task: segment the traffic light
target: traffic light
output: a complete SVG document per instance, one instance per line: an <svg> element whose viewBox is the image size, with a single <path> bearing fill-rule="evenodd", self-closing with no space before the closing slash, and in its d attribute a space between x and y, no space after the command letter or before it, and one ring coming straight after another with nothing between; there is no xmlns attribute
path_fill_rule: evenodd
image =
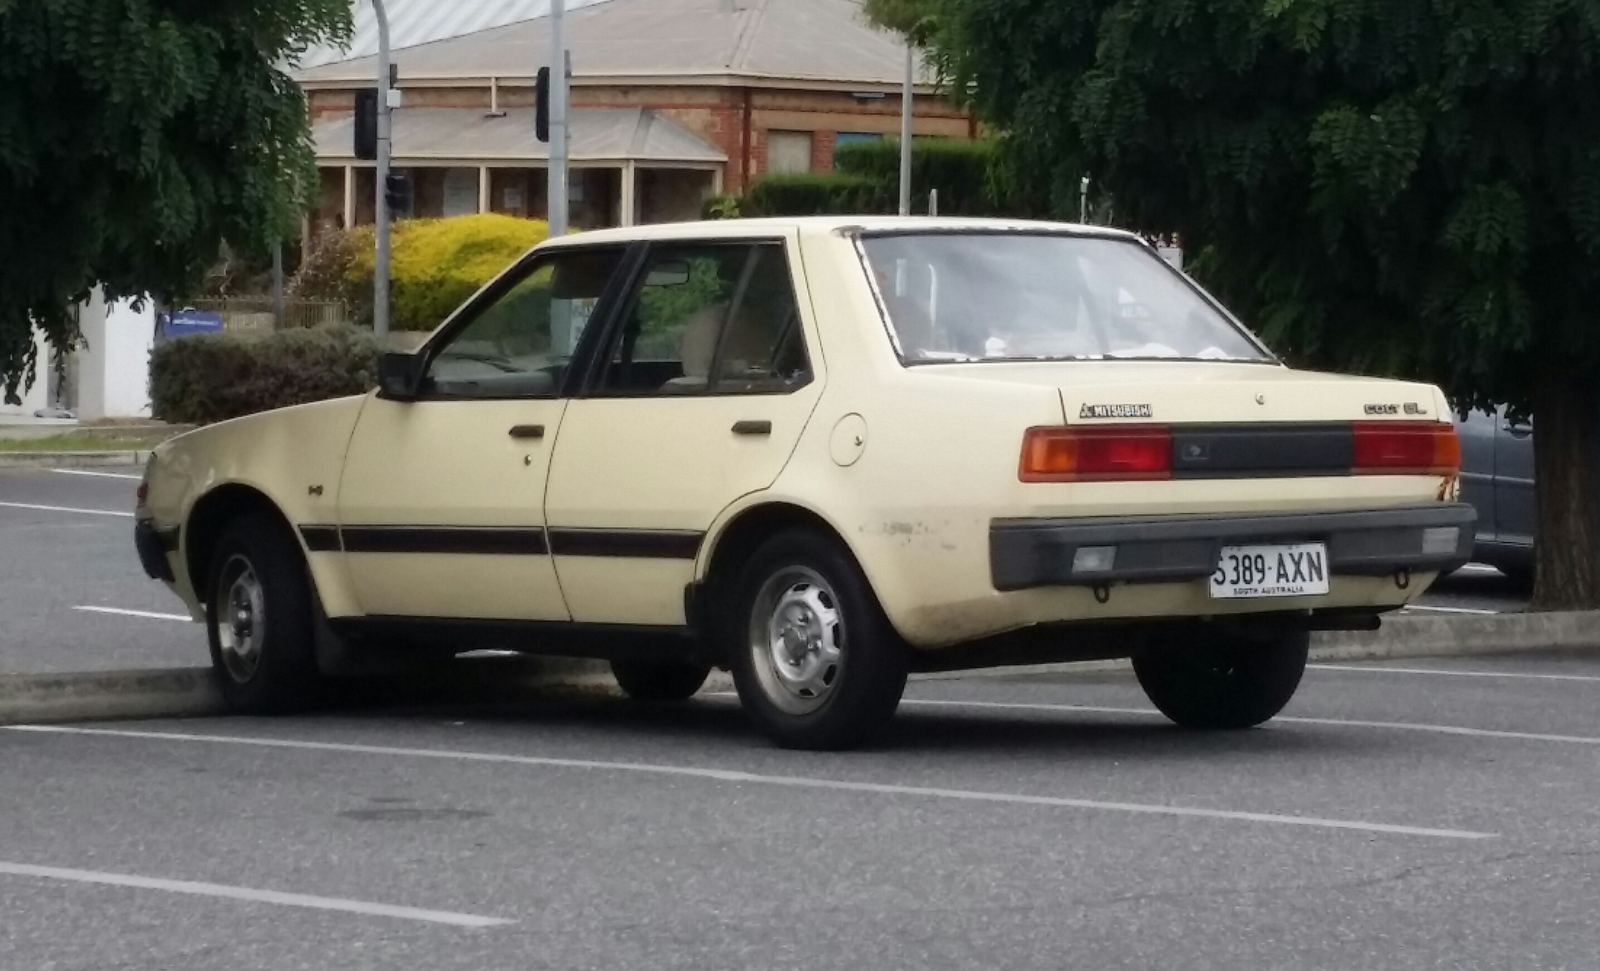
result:
<svg viewBox="0 0 1600 971"><path fill-rule="evenodd" d="M550 67L540 67L537 71L535 132L538 142L548 143L550 139L549 132L550 97Z"/></svg>
<svg viewBox="0 0 1600 971"><path fill-rule="evenodd" d="M408 176L402 172L391 172L387 178L385 188L386 201L391 218L397 218L409 214L412 206L412 185Z"/></svg>
<svg viewBox="0 0 1600 971"><path fill-rule="evenodd" d="M355 91L354 138L354 158L361 160L375 160L377 156L378 102L378 90L374 88L362 88Z"/></svg>

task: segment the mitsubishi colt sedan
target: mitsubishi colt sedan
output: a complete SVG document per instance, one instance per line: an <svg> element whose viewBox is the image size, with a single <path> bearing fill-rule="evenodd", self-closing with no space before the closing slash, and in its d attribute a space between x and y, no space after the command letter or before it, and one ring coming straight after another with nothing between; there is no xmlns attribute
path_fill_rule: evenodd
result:
<svg viewBox="0 0 1600 971"><path fill-rule="evenodd" d="M303 703L318 680L388 656L446 656L481 648L607 659L628 696L658 701L689 698L714 668L731 669L744 710L779 745L831 749L865 742L894 714L910 671L1127 656L1150 699L1179 725L1239 729L1274 717L1299 685L1312 629L1369 628L1469 557L1475 514L1457 499L1458 445L1445 397L1430 385L1301 372L1285 367L1229 313L1134 235L1102 228L1021 222L858 217L653 226L576 235L540 245L478 293L412 354L385 355L376 392L246 417L189 432L156 450L141 488L135 539L147 572L169 584L206 629L227 703L243 712L282 710Z"/></svg>

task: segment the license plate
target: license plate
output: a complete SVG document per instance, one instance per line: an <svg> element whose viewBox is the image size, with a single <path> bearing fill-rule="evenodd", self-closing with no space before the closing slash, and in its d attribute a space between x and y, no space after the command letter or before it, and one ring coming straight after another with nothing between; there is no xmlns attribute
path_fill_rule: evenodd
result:
<svg viewBox="0 0 1600 971"><path fill-rule="evenodd" d="M1217 599L1259 598L1322 595L1329 592L1326 550L1324 543L1223 546L1217 569L1210 578L1210 596Z"/></svg>

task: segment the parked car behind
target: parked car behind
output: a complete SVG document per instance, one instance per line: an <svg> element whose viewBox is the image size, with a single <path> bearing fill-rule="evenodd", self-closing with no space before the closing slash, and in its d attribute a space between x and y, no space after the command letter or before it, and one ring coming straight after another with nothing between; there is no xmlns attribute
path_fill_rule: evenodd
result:
<svg viewBox="0 0 1600 971"><path fill-rule="evenodd" d="M1502 406L1491 412L1476 410L1455 421L1461 445L1461 498L1475 508L1477 515L1474 559L1497 568L1521 586L1531 586L1534 572L1534 546L1537 527L1532 419L1512 422L1507 409Z"/></svg>

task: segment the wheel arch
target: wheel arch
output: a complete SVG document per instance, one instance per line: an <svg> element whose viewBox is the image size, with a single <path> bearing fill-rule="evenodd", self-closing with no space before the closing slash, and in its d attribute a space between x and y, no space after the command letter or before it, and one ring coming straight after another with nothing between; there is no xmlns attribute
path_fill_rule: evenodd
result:
<svg viewBox="0 0 1600 971"><path fill-rule="evenodd" d="M690 624L698 628L711 601L721 593L718 585L731 569L746 559L768 538L786 529L801 528L811 529L834 542L867 574L859 557L836 526L816 510L788 499L771 498L752 503L731 513L708 537L701 558L690 606Z"/></svg>
<svg viewBox="0 0 1600 971"><path fill-rule="evenodd" d="M196 500L186 518L183 533L184 561L196 601L205 604L208 593L204 588L212 553L228 524L241 516L259 513L277 523L304 553L298 535L278 504L258 488L243 483L231 482L213 488Z"/></svg>

